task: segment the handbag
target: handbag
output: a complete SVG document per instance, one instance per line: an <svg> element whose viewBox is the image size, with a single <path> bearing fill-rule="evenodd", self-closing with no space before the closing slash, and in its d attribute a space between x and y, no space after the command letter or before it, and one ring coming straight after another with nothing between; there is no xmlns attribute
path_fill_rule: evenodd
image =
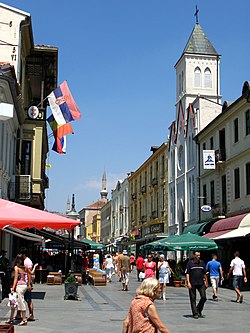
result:
<svg viewBox="0 0 250 333"><path fill-rule="evenodd" d="M145 277L145 273L144 272L140 272L139 274L139 278L142 279L146 278Z"/></svg>
<svg viewBox="0 0 250 333"><path fill-rule="evenodd" d="M9 294L9 302L7 304L8 306L13 308L17 307L17 294L16 292L12 292L10 293Z"/></svg>

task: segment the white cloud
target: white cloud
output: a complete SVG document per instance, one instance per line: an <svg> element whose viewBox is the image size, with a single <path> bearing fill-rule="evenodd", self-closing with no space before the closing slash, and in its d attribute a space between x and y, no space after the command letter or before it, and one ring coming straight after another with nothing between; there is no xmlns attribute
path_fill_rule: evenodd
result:
<svg viewBox="0 0 250 333"><path fill-rule="evenodd" d="M99 176L94 176L90 179L85 180L83 183L78 184L75 186L75 190L79 191L80 190L97 190L99 194L100 189L101 191L102 185L102 176L98 175ZM123 180L127 177L126 173L106 173L107 185L107 189L110 195L111 190L115 188L117 184L118 180Z"/></svg>

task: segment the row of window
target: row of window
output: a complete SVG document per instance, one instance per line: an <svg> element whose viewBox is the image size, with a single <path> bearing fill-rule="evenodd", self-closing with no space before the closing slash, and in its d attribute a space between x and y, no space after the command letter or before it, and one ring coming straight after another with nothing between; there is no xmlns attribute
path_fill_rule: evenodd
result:
<svg viewBox="0 0 250 333"><path fill-rule="evenodd" d="M205 205L209 203L212 208L216 205L215 200L215 184L214 180L210 182L210 202L208 202L207 184L203 184L203 204ZM233 192L234 199L238 199L240 198L242 194L241 183L240 179L241 177L241 172L240 168L236 168L235 170L234 168L234 194ZM246 195L250 195L250 163L245 164L245 193ZM225 208L227 204L226 201L226 177L224 174L221 179L221 185L222 203Z"/></svg>
<svg viewBox="0 0 250 333"><path fill-rule="evenodd" d="M235 118L233 122L233 142L235 143L239 142L240 138L240 131L239 122L239 118ZM245 125L244 132L246 136L250 134L250 110L248 109L245 113ZM219 138L220 144L219 142L220 148L221 149L225 149L225 139L226 135L225 133L225 129L223 129L219 131ZM210 139L210 149L213 150L214 148L214 139L212 136ZM203 143L203 150L206 150L206 143L207 142Z"/></svg>

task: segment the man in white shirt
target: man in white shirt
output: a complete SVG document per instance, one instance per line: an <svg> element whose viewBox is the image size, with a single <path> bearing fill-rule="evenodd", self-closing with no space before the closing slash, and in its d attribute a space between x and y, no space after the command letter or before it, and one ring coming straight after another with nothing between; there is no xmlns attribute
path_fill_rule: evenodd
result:
<svg viewBox="0 0 250 333"><path fill-rule="evenodd" d="M233 273L233 286L235 290L237 297L236 302L238 303L242 303L243 301L243 296L240 289L241 289L243 280L243 276L245 284L247 282L246 271L244 262L239 256L239 251L236 251L234 254L235 258L231 261L229 273Z"/></svg>

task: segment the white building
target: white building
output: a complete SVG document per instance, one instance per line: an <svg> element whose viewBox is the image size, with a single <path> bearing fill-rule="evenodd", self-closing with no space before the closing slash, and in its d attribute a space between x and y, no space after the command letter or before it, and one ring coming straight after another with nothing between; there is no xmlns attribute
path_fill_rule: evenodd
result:
<svg viewBox="0 0 250 333"><path fill-rule="evenodd" d="M170 128L168 166L169 204L169 235L182 233L184 228L191 224L197 223L199 218L198 177L198 159L197 146L193 138L219 114L221 113L220 78L220 56L215 49L203 31L200 25L196 23L182 54L175 66L176 72L176 119L172 124Z"/></svg>
<svg viewBox="0 0 250 333"><path fill-rule="evenodd" d="M114 242L121 240L128 232L128 225L129 227L128 218L128 180L127 178L124 180L118 180L116 187L112 192L111 199L112 204L111 223L111 241Z"/></svg>

